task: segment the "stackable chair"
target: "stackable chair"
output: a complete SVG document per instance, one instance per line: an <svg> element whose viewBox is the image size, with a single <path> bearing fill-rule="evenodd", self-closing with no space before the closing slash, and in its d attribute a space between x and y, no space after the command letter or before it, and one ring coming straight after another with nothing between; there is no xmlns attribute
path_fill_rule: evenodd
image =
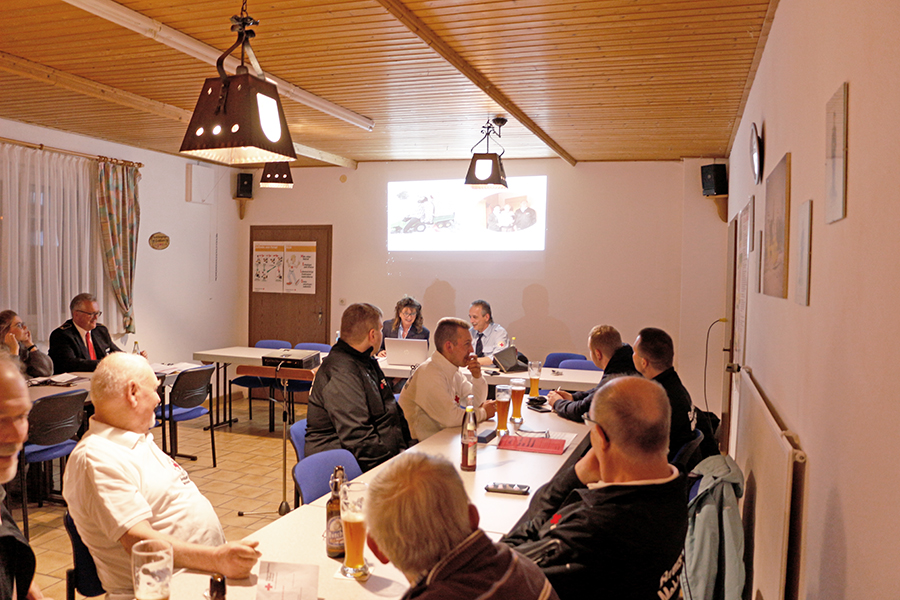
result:
<svg viewBox="0 0 900 600"><path fill-rule="evenodd" d="M71 453L77 443L75 437L81 425L88 391L78 389L44 397L35 401L28 418L29 426L28 439L19 455L19 464L18 473L22 496L23 530L25 537L29 539L28 503L26 474L30 464L37 464L41 469L44 462L51 461L50 468L41 472L41 488L37 505L42 506L45 492L49 495L52 479L52 460L61 459L60 472L60 484L63 476L65 458Z"/></svg>
<svg viewBox="0 0 900 600"><path fill-rule="evenodd" d="M231 403L232 399L232 385L248 388L248 416L252 421L252 391L255 389L270 389L269 397L271 394L271 388L275 383L274 379L268 378L244 375L246 376L239 376L229 381L228 392L228 402ZM275 350L291 348L290 342L281 340L260 340L254 346L258 348L266 348ZM274 411L270 409L270 431L274 431Z"/></svg>
<svg viewBox="0 0 900 600"><path fill-rule="evenodd" d="M293 424L289 429L289 433L291 441L296 453L298 462L302 461L305 456L305 436L307 423L307 419L301 419ZM299 489L295 483L294 506L296 509L299 505Z"/></svg>
<svg viewBox="0 0 900 600"><path fill-rule="evenodd" d="M300 460L293 469L294 484L299 491L301 503L307 504L321 497L330 492L330 478L336 466L343 465L347 482L362 474L361 469L352 453L345 449L335 449L317 453Z"/></svg>
<svg viewBox="0 0 900 600"><path fill-rule="evenodd" d="M208 415L210 423L209 428L213 462L213 467L217 467L215 445L215 439L212 414L208 408L203 406L204 401L211 400L212 392L211 379L215 365L207 365L182 371L178 374L166 400L156 408L156 416L162 422L163 430L163 451L167 453L174 458L178 457L197 461L197 455L178 454L178 442L177 423ZM166 428L168 423L170 442L167 447Z"/></svg>
<svg viewBox="0 0 900 600"><path fill-rule="evenodd" d="M543 365L544 368L558 368L563 360L572 359L579 359L583 360L587 358L582 354L563 352L554 352L548 354L545 359Z"/></svg>
<svg viewBox="0 0 900 600"><path fill-rule="evenodd" d="M588 370L591 371L602 371L591 360L583 359L565 359L559 363L559 368L564 369Z"/></svg>
<svg viewBox="0 0 900 600"><path fill-rule="evenodd" d="M86 597L102 596L105 592L99 579L93 558L80 536L70 515L67 511L64 516L64 524L72 546L73 556L73 568L66 571L66 600L76 600L76 592Z"/></svg>

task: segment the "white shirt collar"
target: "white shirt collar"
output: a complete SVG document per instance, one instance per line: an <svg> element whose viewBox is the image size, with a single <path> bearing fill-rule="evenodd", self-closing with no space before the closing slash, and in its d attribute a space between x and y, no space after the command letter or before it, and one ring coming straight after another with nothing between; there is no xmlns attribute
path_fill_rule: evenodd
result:
<svg viewBox="0 0 900 600"><path fill-rule="evenodd" d="M639 480L624 482L613 482L609 483L601 481L594 483L587 484L588 489L594 490L617 485L627 485L631 486L638 485L656 485L670 482L679 476L679 472L676 466L670 464L671 474L667 477L651 480Z"/></svg>

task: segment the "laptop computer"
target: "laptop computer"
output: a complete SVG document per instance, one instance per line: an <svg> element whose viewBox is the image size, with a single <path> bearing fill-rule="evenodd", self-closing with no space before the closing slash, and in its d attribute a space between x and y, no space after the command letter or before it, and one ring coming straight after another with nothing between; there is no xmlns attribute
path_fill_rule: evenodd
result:
<svg viewBox="0 0 900 600"><path fill-rule="evenodd" d="M393 365L410 366L422 364L428 357L428 341L420 339L410 339L384 338L387 363Z"/></svg>
<svg viewBox="0 0 900 600"><path fill-rule="evenodd" d="M518 359L518 353L515 346L508 346L493 355L493 362L495 366L505 373L512 372L527 371L529 367Z"/></svg>

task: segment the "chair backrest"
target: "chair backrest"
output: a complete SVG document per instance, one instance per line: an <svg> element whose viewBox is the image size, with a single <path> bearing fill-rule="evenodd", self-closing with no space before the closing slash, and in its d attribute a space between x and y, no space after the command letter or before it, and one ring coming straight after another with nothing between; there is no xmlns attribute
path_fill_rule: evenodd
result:
<svg viewBox="0 0 900 600"><path fill-rule="evenodd" d="M547 355L544 361L543 367L550 368L557 368L563 360L572 359L587 359L584 355L575 353L559 352L554 352Z"/></svg>
<svg viewBox="0 0 900 600"><path fill-rule="evenodd" d="M295 346L295 349L308 350L316 351L321 352L330 353L332 347L330 345L322 343L300 343Z"/></svg>
<svg viewBox="0 0 900 600"><path fill-rule="evenodd" d="M303 419L295 422L289 429L290 438L296 453L298 462L304 459L305 455L305 437L307 425L307 419Z"/></svg>
<svg viewBox="0 0 900 600"><path fill-rule="evenodd" d="M64 516L64 524L72 546L74 569L74 586L77 591L84 596L91 597L106 594L98 577L95 563L88 549L81 539L73 520L67 511Z"/></svg>
<svg viewBox="0 0 900 600"><path fill-rule="evenodd" d="M688 473L695 466L699 463L700 457L699 447L704 438L704 433L699 429L694 430L694 438L683 445L672 459L671 463L677 467L683 473Z"/></svg>
<svg viewBox="0 0 900 600"><path fill-rule="evenodd" d="M169 394L169 403L180 408L193 408L203 403L207 399L211 379L215 366L210 364L180 372L175 381Z"/></svg>
<svg viewBox="0 0 900 600"><path fill-rule="evenodd" d="M81 425L84 412L84 404L89 391L80 389L65 392L41 398L34 402L28 418L29 424L28 443L44 446L49 446L62 443L76 435Z"/></svg>
<svg viewBox="0 0 900 600"><path fill-rule="evenodd" d="M581 359L567 359L560 362L559 368L564 369L571 369L582 370L599 371L601 370L591 360Z"/></svg>
<svg viewBox="0 0 900 600"><path fill-rule="evenodd" d="M291 348L291 343L287 341L279 340L260 340L254 346L258 348L277 349L282 349Z"/></svg>
<svg viewBox="0 0 900 600"><path fill-rule="evenodd" d="M348 451L344 449L335 449L317 453L307 457L297 463L293 470L294 480L300 492L301 503L307 504L330 492L329 481L336 465L343 465L347 482L359 476L362 472L354 456Z"/></svg>

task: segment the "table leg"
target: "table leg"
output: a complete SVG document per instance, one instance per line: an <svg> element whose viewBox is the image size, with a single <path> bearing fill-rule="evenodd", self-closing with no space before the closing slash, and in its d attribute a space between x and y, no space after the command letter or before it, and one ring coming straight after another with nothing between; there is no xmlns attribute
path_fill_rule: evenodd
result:
<svg viewBox="0 0 900 600"><path fill-rule="evenodd" d="M229 426L239 420L233 417L232 406L232 399L230 395L227 391L227 369L230 363L222 363L216 362L216 371L215 375L216 385L216 391L215 398L211 401L214 405L209 408L215 415L215 422L211 427L216 428L224 426ZM203 428L207 432L211 426L207 426Z"/></svg>

